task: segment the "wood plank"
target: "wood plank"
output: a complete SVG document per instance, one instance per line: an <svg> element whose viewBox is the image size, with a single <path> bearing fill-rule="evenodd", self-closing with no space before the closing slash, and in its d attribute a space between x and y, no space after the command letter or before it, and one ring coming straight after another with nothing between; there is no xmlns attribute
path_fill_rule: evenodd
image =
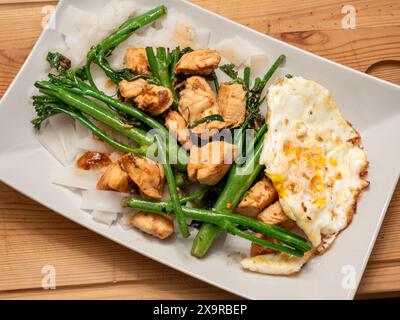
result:
<svg viewBox="0 0 400 320"><path fill-rule="evenodd" d="M270 35L304 49L364 72L373 65L383 61L398 61L390 64L389 69L382 65L375 68L371 74L380 76L389 81L400 83L399 71L400 47L396 44L400 43L400 24L388 27L378 24L374 28L359 27L355 30L329 30L287 31L292 28L280 28L285 31L281 33L274 33L275 29L270 31ZM13 20L13 24L6 24L0 31L0 42L2 46L0 50L0 64L5 75L0 80L0 95L4 93L10 81L15 75L41 31L41 23L43 16L41 12L42 3L35 3L26 8L16 5L1 11L0 16L8 21ZM234 1L231 6L236 9L221 12L229 17L228 13L240 12L242 1ZM249 23L250 27L265 32L259 23L260 19L252 18ZM281 21L281 25L288 25L292 20L285 19L286 23ZM209 8L216 9L209 2L205 1ZM313 28L311 23L306 29ZM218 7L216 11L220 12L222 8ZM239 18L235 20L242 22ZM254 7L251 12L255 12Z"/></svg>
<svg viewBox="0 0 400 320"><path fill-rule="evenodd" d="M241 298L222 290L208 285L198 280L193 280L188 283L186 278L179 278L175 279L167 277L163 279L138 282L116 283L101 284L89 286L85 286L58 288L55 290L24 290L8 292L0 292L0 299L25 299L29 296L29 299L95 299L131 300L136 299L172 299L205 300L236 300Z"/></svg>
<svg viewBox="0 0 400 320"><path fill-rule="evenodd" d="M396 261L400 266L400 238L400 182L398 184L392 199L386 215L381 229L374 247L370 260L372 262ZM400 282L397 284L400 285Z"/></svg>
<svg viewBox="0 0 400 320"><path fill-rule="evenodd" d="M358 292L360 295L373 293L394 292L399 292L400 276L400 260L390 262L374 263L370 263L367 268L363 276L363 279L358 289Z"/></svg>
<svg viewBox="0 0 400 320"><path fill-rule="evenodd" d="M0 252L4 258L0 260L0 272L9 276L0 278L0 291L33 288L40 288L42 277L41 270L44 265L54 265L57 270L57 286L63 286L131 281L141 281L162 278L166 276L172 279L185 278L190 284L193 279L136 253L79 226L45 208L19 193L0 183ZM392 223L392 214L397 220L400 206L399 193L396 193L370 260L372 264L367 269L360 288L362 293L370 293L380 289L375 284L380 283L384 286L391 284L398 287L398 283L392 279L393 272L387 277L385 262L394 263L400 261L400 248L392 243L400 243L399 223ZM400 184L396 190L400 191ZM40 251L40 258L36 255Z"/></svg>
<svg viewBox="0 0 400 320"><path fill-rule="evenodd" d="M383 60L399 60L400 54L400 26L390 26L392 27L358 28L354 30L339 30L317 31L293 32L289 32L278 34L271 34L275 37L279 39L321 56L327 57L332 60L358 70L364 72L372 65Z"/></svg>
<svg viewBox="0 0 400 320"><path fill-rule="evenodd" d="M233 0L229 1L229 7L224 1L204 0L194 0L193 2L201 6L263 33L272 34L297 31L324 30L342 30L341 22L344 15L341 12L342 6L352 4L357 10L356 19L356 29L374 27L399 26L400 3L395 1L385 0L381 1L367 0L345 1L347 0L331 1L324 0L322 1L316 0L298 1L294 0L282 1L269 0L265 1L251 1Z"/></svg>

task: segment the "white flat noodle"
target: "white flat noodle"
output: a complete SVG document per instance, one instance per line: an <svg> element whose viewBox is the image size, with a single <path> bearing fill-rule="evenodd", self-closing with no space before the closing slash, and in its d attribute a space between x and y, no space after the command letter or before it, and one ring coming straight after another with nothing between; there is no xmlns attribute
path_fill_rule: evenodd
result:
<svg viewBox="0 0 400 320"><path fill-rule="evenodd" d="M216 69L215 72L217 77L220 84L231 81L232 79L228 76L222 71L220 69Z"/></svg>
<svg viewBox="0 0 400 320"><path fill-rule="evenodd" d="M246 63L246 60L252 55L258 54L262 54L262 51L258 48L254 46L249 42L238 36L234 36L236 37L226 39L220 42L215 48L223 57L229 61L237 66L239 66Z"/></svg>
<svg viewBox="0 0 400 320"><path fill-rule="evenodd" d="M106 75L97 65L93 65L91 71L92 69L92 75L98 88L106 94L110 96L114 96L116 93L116 87L114 84ZM121 68L117 68L115 69L119 69ZM122 60L123 62L123 57Z"/></svg>
<svg viewBox="0 0 400 320"><path fill-rule="evenodd" d="M231 81L232 79L225 73L218 68L218 69L215 70L216 75L220 84ZM221 57L221 59L220 66L231 63L230 61L223 57Z"/></svg>
<svg viewBox="0 0 400 320"><path fill-rule="evenodd" d="M48 152L57 160L64 166L68 163L65 157L64 151L62 147L61 143L56 133L52 127L48 123L44 125L43 124L40 131L37 136L39 141Z"/></svg>
<svg viewBox="0 0 400 320"><path fill-rule="evenodd" d="M128 146L134 147L138 147L138 145L136 142L129 138L125 136L118 132L114 131L112 133L112 137L117 141Z"/></svg>
<svg viewBox="0 0 400 320"><path fill-rule="evenodd" d="M140 47L140 44L136 43L135 45L131 44L131 42L129 38L127 41L121 44L114 50L112 55L108 58L109 63L111 67L117 70L123 69L125 67L124 64L124 59L126 52L127 49L131 47ZM137 37L133 36L131 36L135 38Z"/></svg>
<svg viewBox="0 0 400 320"><path fill-rule="evenodd" d="M79 121L77 120L75 120L75 127L77 140L80 140L85 138L91 136L91 131L84 125Z"/></svg>
<svg viewBox="0 0 400 320"><path fill-rule="evenodd" d="M110 147L103 142L99 140L96 140L91 137L87 137L82 139L78 139L75 146L83 150L88 151L104 153L106 153L110 152Z"/></svg>
<svg viewBox="0 0 400 320"><path fill-rule="evenodd" d="M97 210L93 210L92 213L92 217L94 221L110 226L118 219L118 213L102 211Z"/></svg>
<svg viewBox="0 0 400 320"><path fill-rule="evenodd" d="M123 153L119 151L116 151L112 152L109 156L110 159L113 163L119 160L120 160L123 155Z"/></svg>
<svg viewBox="0 0 400 320"><path fill-rule="evenodd" d="M125 21L134 14L137 8L135 3L132 1L120 1L114 0L109 2L108 2L106 6L101 9L98 13L99 28L105 31L111 32L115 30Z"/></svg>
<svg viewBox="0 0 400 320"><path fill-rule="evenodd" d="M197 49L204 48L208 48L211 34L211 31L208 29L203 28L201 29L196 28L195 30L194 41L194 48Z"/></svg>
<svg viewBox="0 0 400 320"><path fill-rule="evenodd" d="M67 48L67 52L62 52L71 59L74 66L80 65L85 60L86 54L89 50L91 46L95 44L107 34L99 30L97 18L95 13L84 11L73 6L69 5L64 12L64 13L59 22L58 26L60 31L64 36L65 44Z"/></svg>
<svg viewBox="0 0 400 320"><path fill-rule="evenodd" d="M125 230L132 229L133 227L131 223L130 224L130 220L134 214L138 212L137 210L131 209L131 211L127 212L121 214L119 219L118 220L118 224Z"/></svg>
<svg viewBox="0 0 400 320"><path fill-rule="evenodd" d="M250 59L251 76L251 80L254 81L257 77L261 78L265 75L268 70L269 66L269 60L267 55L265 54L257 54L251 56Z"/></svg>
<svg viewBox="0 0 400 320"><path fill-rule="evenodd" d="M50 125L56 133L61 143L64 152L65 158L69 163L74 160L79 150L76 146L76 132L74 123L75 121L68 116L64 114L57 114L57 115L50 117L49 120Z"/></svg>
<svg viewBox="0 0 400 320"><path fill-rule="evenodd" d="M82 192L82 198L81 209L86 210L96 210L110 212L119 213L128 211L126 209L121 207L121 200L125 197L129 196L129 195L111 191L88 190Z"/></svg>
<svg viewBox="0 0 400 320"><path fill-rule="evenodd" d="M51 169L51 182L55 184L75 189L91 190L96 188L96 185L101 175L99 171L93 170L85 170L79 169L74 166L64 167L56 166Z"/></svg>

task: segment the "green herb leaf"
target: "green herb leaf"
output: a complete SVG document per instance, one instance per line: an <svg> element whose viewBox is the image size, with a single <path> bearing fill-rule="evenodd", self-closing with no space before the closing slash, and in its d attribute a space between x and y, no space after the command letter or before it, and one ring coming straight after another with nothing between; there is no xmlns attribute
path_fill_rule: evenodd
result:
<svg viewBox="0 0 400 320"><path fill-rule="evenodd" d="M190 128L192 128L196 127L201 124L206 123L208 123L214 121L218 121L223 122L225 121L221 115L215 114L216 115L211 115L204 118L200 120L193 124Z"/></svg>
<svg viewBox="0 0 400 320"><path fill-rule="evenodd" d="M236 68L234 64L225 64L220 67L220 71L221 70L231 78L234 80L237 80L238 76L238 72L234 69Z"/></svg>
<svg viewBox="0 0 400 320"><path fill-rule="evenodd" d="M61 54L60 53L56 53L48 52L47 59L48 62L50 66L60 72L63 72L71 68L71 60L70 60Z"/></svg>

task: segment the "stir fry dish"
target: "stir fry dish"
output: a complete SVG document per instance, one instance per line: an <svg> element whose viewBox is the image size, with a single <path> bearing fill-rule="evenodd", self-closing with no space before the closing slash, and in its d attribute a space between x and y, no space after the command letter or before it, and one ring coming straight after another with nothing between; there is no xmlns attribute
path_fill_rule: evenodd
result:
<svg viewBox="0 0 400 320"><path fill-rule="evenodd" d="M76 65L63 53L49 52L46 59L51 69L47 79L34 83L38 92L31 100L38 116L31 122L48 143L57 134L61 143L53 148L62 148L70 163L57 169L53 183L82 191L82 209L91 210L94 220L110 225L120 220L126 228L133 227L162 241L176 237L176 241L193 241L191 255L200 259L206 257L218 236L224 232L248 241L248 256L240 264L245 270L274 275L290 275L298 272L313 256L322 254L330 247L339 233L349 225L355 212L358 198L368 184L366 177L368 162L362 148L360 135L341 115L329 91L316 82L288 74L276 81L274 74L284 64L285 56L280 54L258 77L251 63L230 61L218 49L198 46L160 46L148 45L126 46L126 41L136 34L150 30L163 33L157 24L167 15L167 7L159 6L147 12L129 18L97 44L91 46L84 63ZM123 68L116 69L109 59L124 45ZM99 85L98 72L106 76L108 91Z"/></svg>

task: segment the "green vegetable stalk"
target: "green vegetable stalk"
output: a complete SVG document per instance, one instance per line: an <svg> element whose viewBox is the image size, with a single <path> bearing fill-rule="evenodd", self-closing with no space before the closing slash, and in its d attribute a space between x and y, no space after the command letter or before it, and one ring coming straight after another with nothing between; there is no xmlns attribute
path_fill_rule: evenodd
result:
<svg viewBox="0 0 400 320"><path fill-rule="evenodd" d="M269 248L298 256L303 256L306 251L311 250L306 240L297 235L275 226L263 223L254 219L238 215L226 211L212 211L195 208L181 207L186 218L190 218L198 221L202 221L211 225L215 225L231 234L235 235ZM132 197L122 200L122 206L159 214L175 214L174 204L173 201L165 202L156 202L144 200L139 198ZM252 230L263 234L269 236L282 242L285 245L278 245L257 237L250 233L241 230L236 226L246 227Z"/></svg>
<svg viewBox="0 0 400 320"><path fill-rule="evenodd" d="M118 150L125 153L131 153L140 156L146 156L147 147L133 148L123 144L117 141L107 134L81 113L75 109L71 108L57 100L48 96L34 96L33 99L33 104L37 113L38 117L36 119L32 120L32 124L39 130L43 121L54 115L59 113L63 113L80 122L90 130L98 137L102 140Z"/></svg>
<svg viewBox="0 0 400 320"><path fill-rule="evenodd" d="M167 161L167 159L164 142L162 138L158 135L155 136L157 145L158 155L163 166L171 199L172 199L173 207L175 213L177 217L179 227L183 237L187 238L190 235L188 227L186 223L184 214L182 210L182 207L180 202L174 175L172 169L170 165Z"/></svg>
<svg viewBox="0 0 400 320"><path fill-rule="evenodd" d="M55 85L47 81L39 81L34 84L39 90L40 92L57 99L67 105L99 121L136 142L142 146L150 146L154 141L147 135L146 131L137 128L133 128L127 124L117 115L108 109L100 106L94 102L74 93L67 89Z"/></svg>
<svg viewBox="0 0 400 320"><path fill-rule="evenodd" d="M174 99L174 104L177 105L179 99L175 90L173 86L173 81L175 76L174 73L175 66L179 58L180 49L177 48L171 52L167 52L167 48L157 48L157 55L154 54L153 48L147 46L146 51L150 67L152 74L158 79L162 86L168 88L172 92Z"/></svg>
<svg viewBox="0 0 400 320"><path fill-rule="evenodd" d="M245 193L251 186L262 171L263 167L260 163L260 156L264 142L259 138L266 132L267 128L265 123L258 131L256 138L261 140L257 145L251 158L242 166L234 165L230 171L228 181L223 191L214 205L215 210L235 209L238 204ZM262 100L261 95L267 83L274 73L283 62L286 56L281 55L275 62L262 79L256 78L254 88L248 91L247 102L247 114L246 119L235 139L235 143L238 147L238 150L242 151L244 144L244 133L259 112ZM207 224L203 224L194 241L191 252L193 256L200 258L204 257L215 239L219 235L221 228L217 225ZM244 74L244 80L238 78L238 74L231 65L222 66L222 70L235 80L238 81L248 88L249 86L250 70L246 68Z"/></svg>
<svg viewBox="0 0 400 320"><path fill-rule="evenodd" d="M75 76L73 72L67 72L61 76L51 75L50 78L53 90L55 88L63 89L64 91L71 92L76 95L82 95L91 97L104 103L116 110L133 117L163 135L168 143L168 155L171 160L170 163L176 163L177 168L181 171L186 171L186 169L189 157L186 150L180 147L175 139L171 136L166 128L159 122L144 112L121 101L115 99L95 89ZM38 85L43 84L43 82L37 82Z"/></svg>
<svg viewBox="0 0 400 320"><path fill-rule="evenodd" d="M113 33L102 41L96 46L92 47L87 56L87 61L85 70L86 72L86 77L93 88L97 88L95 83L91 74L91 65L93 62L99 65L99 67L103 69L106 74L113 82L117 84L122 80L132 76L126 69L121 72L115 71L111 68L106 59L118 45L127 40L134 32L143 27L152 23L163 16L167 15L167 8L163 5L151 10L139 16L131 18L125 22Z"/></svg>

